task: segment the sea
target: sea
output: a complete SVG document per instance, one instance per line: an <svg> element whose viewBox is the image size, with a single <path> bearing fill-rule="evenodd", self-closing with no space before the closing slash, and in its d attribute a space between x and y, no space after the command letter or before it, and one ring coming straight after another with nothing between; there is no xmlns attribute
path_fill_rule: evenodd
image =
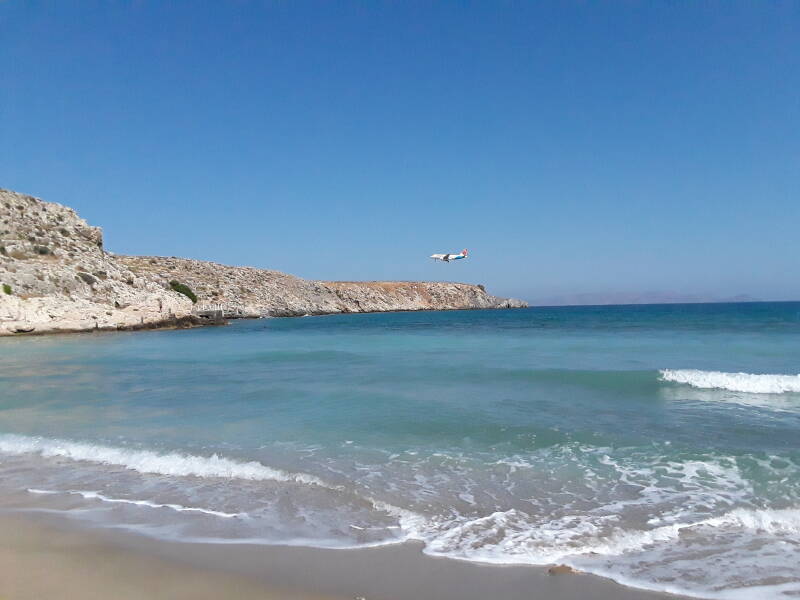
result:
<svg viewBox="0 0 800 600"><path fill-rule="evenodd" d="M46 511L92 527L114 527L157 538L197 543L291 545L337 549L371 547L417 541L426 554L482 563L539 565L564 564L632 586L699 597L737 600L798 598L800 588L800 302L577 307L342 315L233 321L229 326L187 330L26 337L0 340L0 495L15 499L16 510Z"/></svg>

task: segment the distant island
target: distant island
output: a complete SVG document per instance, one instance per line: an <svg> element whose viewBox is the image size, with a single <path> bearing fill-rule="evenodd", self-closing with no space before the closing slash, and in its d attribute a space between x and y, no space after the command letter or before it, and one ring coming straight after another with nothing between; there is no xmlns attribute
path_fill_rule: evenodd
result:
<svg viewBox="0 0 800 600"><path fill-rule="evenodd" d="M195 326L207 322L201 315L216 312L225 317L291 316L398 311L519 308L528 306L524 301L488 295L483 286L462 283L373 281L369 282L310 281L277 271L246 267L233 267L210 262L173 257L122 256L105 251L101 228L89 225L71 208L0 188L0 335Z"/></svg>
<svg viewBox="0 0 800 600"><path fill-rule="evenodd" d="M725 297L696 294L688 294L658 291L651 291L638 293L634 292L604 293L587 293L554 295L538 298L532 301L533 306L577 306L600 305L670 304L721 303L759 302L763 300L745 294Z"/></svg>

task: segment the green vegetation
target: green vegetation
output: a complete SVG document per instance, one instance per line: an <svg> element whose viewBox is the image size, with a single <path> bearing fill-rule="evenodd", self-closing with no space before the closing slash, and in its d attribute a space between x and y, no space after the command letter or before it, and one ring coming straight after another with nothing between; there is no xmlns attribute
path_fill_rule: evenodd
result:
<svg viewBox="0 0 800 600"><path fill-rule="evenodd" d="M36 253L40 255L46 255L50 254L50 250L47 246L35 245L33 248Z"/></svg>
<svg viewBox="0 0 800 600"><path fill-rule="evenodd" d="M179 293L184 295L190 299L193 303L197 303L198 300L197 297L191 289L186 285L181 283L176 280L171 280L170 285L171 289Z"/></svg>
<svg viewBox="0 0 800 600"><path fill-rule="evenodd" d="M4 294L10 295L12 294L12 290L11 286L7 284L3 284L2 286Z"/></svg>

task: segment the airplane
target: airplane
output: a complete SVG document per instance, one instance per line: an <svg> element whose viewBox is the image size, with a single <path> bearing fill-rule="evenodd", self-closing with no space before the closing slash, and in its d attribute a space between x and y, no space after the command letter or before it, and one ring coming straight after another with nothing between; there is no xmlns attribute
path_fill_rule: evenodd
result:
<svg viewBox="0 0 800 600"><path fill-rule="evenodd" d="M463 249L461 253L455 254L434 254L429 257L434 260L438 260L444 262L451 262L449 261L464 259L468 257L468 253L467 249Z"/></svg>

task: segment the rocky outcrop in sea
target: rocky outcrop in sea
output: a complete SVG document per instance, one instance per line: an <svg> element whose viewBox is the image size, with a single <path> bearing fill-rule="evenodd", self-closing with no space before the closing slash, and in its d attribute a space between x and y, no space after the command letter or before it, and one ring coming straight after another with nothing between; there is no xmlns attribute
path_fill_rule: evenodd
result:
<svg viewBox="0 0 800 600"><path fill-rule="evenodd" d="M247 267L235 267L209 262L173 257L148 257L115 255L104 250L102 230L87 223L70 208L0 188L0 335L97 330L119 330L197 325L204 321L197 316L199 308L222 310L227 317L291 316L365 312L525 307L525 302L491 296L479 285L437 282L332 282L307 280L277 271Z"/></svg>

